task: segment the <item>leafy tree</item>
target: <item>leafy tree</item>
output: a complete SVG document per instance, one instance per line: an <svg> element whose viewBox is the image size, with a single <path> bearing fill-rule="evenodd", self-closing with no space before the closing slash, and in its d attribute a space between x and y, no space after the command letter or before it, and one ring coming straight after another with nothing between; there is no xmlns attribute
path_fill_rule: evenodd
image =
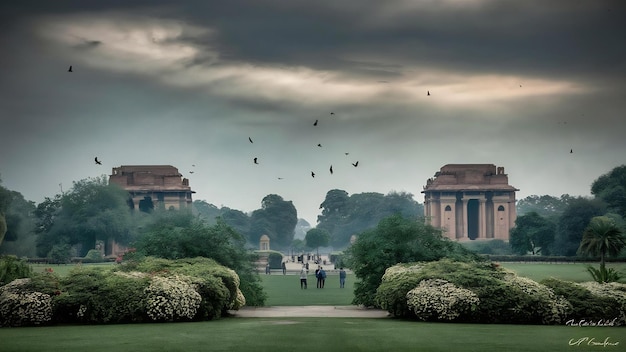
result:
<svg viewBox="0 0 626 352"><path fill-rule="evenodd" d="M601 200L595 199L590 199L582 197L578 197L572 199L563 213L558 219L554 245L554 251L556 255L575 256L578 248L582 239L582 234L592 218L596 216L602 216L605 212L605 206Z"/></svg>
<svg viewBox="0 0 626 352"><path fill-rule="evenodd" d="M31 277L32 273L32 269L25 260L18 259L17 257L9 255L0 256L0 286L7 284L16 279L25 278Z"/></svg>
<svg viewBox="0 0 626 352"><path fill-rule="evenodd" d="M265 298L260 282L260 278L252 264L255 260L254 255L244 249L245 238L222 220L218 218L217 223L211 226L207 225L205 221L193 216L190 211L179 210L165 212L157 215L153 223L142 230L142 234L134 244L138 252L147 256L154 256L167 259L175 259L200 257L211 258L219 263L236 271L241 281L241 289L249 305L263 305Z"/></svg>
<svg viewBox="0 0 626 352"><path fill-rule="evenodd" d="M606 270L605 259L607 255L612 256L618 255L626 246L626 239L623 235L619 227L609 218L605 216L599 216L592 218L584 232L583 237L578 250L578 254L600 256L600 268L599 272L594 272L593 270L589 270L598 282L608 282L610 273Z"/></svg>
<svg viewBox="0 0 626 352"><path fill-rule="evenodd" d="M550 248L554 242L556 227L554 223L533 211L522 216L518 216L515 222L515 227L511 229L509 242L514 251L518 254L523 255L530 252L534 255L540 253L546 255L550 255Z"/></svg>
<svg viewBox="0 0 626 352"><path fill-rule="evenodd" d="M45 232L41 233L38 239L37 248L38 255L46 256L55 244L66 243L72 246L79 245L80 251L77 255L82 256L90 249L94 248L97 240L102 240L107 245L111 239L123 244L130 240L131 224L130 212L127 205L128 193L118 186L113 184L109 185L106 176L86 179L74 182L71 190L60 197L58 212L53 201L42 209L43 220L41 224Z"/></svg>
<svg viewBox="0 0 626 352"><path fill-rule="evenodd" d="M285 201L280 195L270 194L263 198L262 203L262 208L257 210L252 213L249 237L251 243L257 243L262 235L266 234L275 245L280 248L285 248L289 246L293 239L295 226L297 222L297 212L295 207L291 201Z"/></svg>
<svg viewBox="0 0 626 352"><path fill-rule="evenodd" d="M622 165L613 169L609 172L601 176L592 183L591 189L591 193L595 196L601 199L607 203L609 209L623 217L626 217L626 165Z"/></svg>
<svg viewBox="0 0 626 352"><path fill-rule="evenodd" d="M532 195L520 200L516 204L516 210L518 215L524 215L531 212L536 212L541 216L547 218L557 217L562 214L573 197L567 194L563 194L559 198L548 195L537 196L539 195Z"/></svg>
<svg viewBox="0 0 626 352"><path fill-rule="evenodd" d="M216 218L220 216L222 212L218 207L203 200L193 200L193 207L200 217L204 219L209 223L214 223Z"/></svg>
<svg viewBox="0 0 626 352"><path fill-rule="evenodd" d="M306 233L305 240L306 246L310 248L316 248L319 257L319 247L327 247L330 239L330 235L327 230L315 228L310 230Z"/></svg>
<svg viewBox="0 0 626 352"><path fill-rule="evenodd" d="M457 243L449 240L442 235L441 230L433 227L416 218L406 218L400 215L395 215L382 219L375 228L361 233L355 243L346 250L347 263L359 279L355 284L355 297L352 303L370 306L377 306L375 299L376 291L387 268L397 264L421 261L432 261L447 257L462 260L470 258L478 260L478 256L474 254Z"/></svg>
<svg viewBox="0 0 626 352"><path fill-rule="evenodd" d="M409 217L414 217L423 214L423 206L415 201L412 194L403 192L402 193L392 192L386 195L372 192L349 195L344 191L335 189L328 192L325 200L320 206L323 215L318 216L318 223L317 228L326 229L331 235L331 245L340 248L348 246L351 236L368 229L374 228L380 220L386 217L397 214Z"/></svg>

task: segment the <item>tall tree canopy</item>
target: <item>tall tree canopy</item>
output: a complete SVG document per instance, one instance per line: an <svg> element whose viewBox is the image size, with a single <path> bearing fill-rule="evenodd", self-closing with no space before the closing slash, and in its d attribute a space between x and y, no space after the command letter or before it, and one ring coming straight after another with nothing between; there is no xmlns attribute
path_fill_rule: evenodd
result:
<svg viewBox="0 0 626 352"><path fill-rule="evenodd" d="M335 189L328 192L325 199L320 206L322 214L318 216L318 223L317 228L326 229L331 235L331 244L337 248L343 248L349 245L351 236L368 229L374 228L380 220L392 215L398 214L408 217L423 216L423 206L414 200L412 194L403 192L392 192L386 195L379 193L371 192L355 194L348 196L348 193L342 190Z"/></svg>
<svg viewBox="0 0 626 352"><path fill-rule="evenodd" d="M297 223L297 212L295 207L291 201L285 201L281 196L274 194L270 194L263 198L262 203L262 208L254 211L251 218L249 237L251 243L258 243L260 237L264 234L268 235L273 245L279 248L287 248L291 243L294 237L294 230Z"/></svg>
<svg viewBox="0 0 626 352"><path fill-rule="evenodd" d="M314 248L319 252L319 247L323 247L328 246L330 238L330 234L326 230L317 228L313 228L307 232L305 236L305 240L306 246L310 248Z"/></svg>
<svg viewBox="0 0 626 352"><path fill-rule="evenodd" d="M606 207L601 200L584 198L585 197L578 197L572 199L563 213L558 219L554 247L555 255L575 256L582 238L585 229L593 217L605 214Z"/></svg>
<svg viewBox="0 0 626 352"><path fill-rule="evenodd" d="M602 175L592 183L591 189L591 193L595 196L601 199L607 203L609 210L618 214L624 218L626 218L626 165L622 165L613 169L606 174Z"/></svg>
<svg viewBox="0 0 626 352"><path fill-rule="evenodd" d="M515 222L515 227L511 229L509 242L514 251L519 254L523 255L529 252L536 254L549 255L555 238L556 225L550 220L541 216L536 212L530 212L522 216L518 216Z"/></svg>
<svg viewBox="0 0 626 352"><path fill-rule="evenodd" d="M106 176L97 177L74 182L72 189L61 196L59 202L59 208L55 209L56 203L50 199L42 208L38 206L37 213L41 215L40 222L41 233L37 242L37 251L39 256L47 256L52 249L54 245L79 245L80 249L78 255L82 256L89 250L94 248L97 240L102 240L106 245L110 239L123 244L127 243L130 239L131 227L130 211L127 203L128 193L117 185L109 185Z"/></svg>
<svg viewBox="0 0 626 352"><path fill-rule="evenodd" d="M437 260L445 257L449 257L462 260L467 258L478 259L477 256L456 242L451 241L443 236L441 230L428 225L421 219L415 218L406 218L400 215L393 215L380 221L376 227L361 233L355 243L345 251L349 265L359 279L355 284L355 294L354 303L369 306L376 306L375 298L376 290L380 284L384 273L387 268L400 263Z"/></svg>
<svg viewBox="0 0 626 352"><path fill-rule="evenodd" d="M574 198L567 194L564 194L559 197L556 197L548 195L541 195L543 196L533 195L529 196L520 200L516 204L517 215L523 215L531 212L535 212L543 217L557 217L563 213L567 207L569 202Z"/></svg>

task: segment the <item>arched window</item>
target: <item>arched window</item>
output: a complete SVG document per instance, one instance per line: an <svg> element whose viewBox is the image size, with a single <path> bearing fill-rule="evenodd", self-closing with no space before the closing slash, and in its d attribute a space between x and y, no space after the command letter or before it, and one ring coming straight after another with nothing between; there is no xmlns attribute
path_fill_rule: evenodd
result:
<svg viewBox="0 0 626 352"><path fill-rule="evenodd" d="M451 211L451 208L448 204L445 208L445 211Z"/></svg>
<svg viewBox="0 0 626 352"><path fill-rule="evenodd" d="M501 205L500 205L497 210L500 211L505 211L505 208Z"/></svg>

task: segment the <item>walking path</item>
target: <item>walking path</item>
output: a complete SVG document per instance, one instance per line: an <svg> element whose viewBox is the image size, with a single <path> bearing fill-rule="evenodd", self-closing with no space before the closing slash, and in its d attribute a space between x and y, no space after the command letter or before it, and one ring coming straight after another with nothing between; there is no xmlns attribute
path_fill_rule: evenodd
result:
<svg viewBox="0 0 626 352"><path fill-rule="evenodd" d="M244 307L237 311L228 311L234 317L241 317L245 318L258 317L337 317L360 318L385 318L389 316L388 311L377 309L371 309L354 306L274 306L270 307Z"/></svg>

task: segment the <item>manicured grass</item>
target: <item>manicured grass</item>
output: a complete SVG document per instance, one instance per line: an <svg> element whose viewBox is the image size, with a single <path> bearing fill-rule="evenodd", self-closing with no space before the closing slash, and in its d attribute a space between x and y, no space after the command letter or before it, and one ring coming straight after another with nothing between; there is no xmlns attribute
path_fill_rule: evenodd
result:
<svg viewBox="0 0 626 352"><path fill-rule="evenodd" d="M38 327L32 328L0 328L0 351L40 352L45 351L133 352L152 351L249 351L260 352L297 351L301 352L366 351L480 351L484 352L497 351L515 352L520 351L624 351L626 340L623 328L601 327L534 326L424 323L391 319L316 318L229 318L216 321L192 323ZM603 342L607 337L611 343L619 342L618 346L588 346L586 341L578 346L569 346L570 341L574 342L585 337L594 338L596 342Z"/></svg>
<svg viewBox="0 0 626 352"><path fill-rule="evenodd" d="M579 263L565 264L528 263L499 263L505 268L515 271L518 275L530 278L536 281L540 281L546 278L554 277L563 280L568 281L579 282L592 281L591 275L587 272L586 267L588 264ZM607 268L613 268L622 274L622 278L620 282L626 283L626 263L607 263ZM594 263L592 266L597 268L600 264Z"/></svg>
<svg viewBox="0 0 626 352"><path fill-rule="evenodd" d="M300 280L299 275L291 275L273 274L271 275L262 275L263 286L268 296L266 303L267 306L294 306L317 305L350 305L353 298L355 276L352 273L347 275L345 288L339 288L339 278L338 274L328 275L323 289L316 288L316 278L312 273L308 278L308 289L300 289Z"/></svg>

